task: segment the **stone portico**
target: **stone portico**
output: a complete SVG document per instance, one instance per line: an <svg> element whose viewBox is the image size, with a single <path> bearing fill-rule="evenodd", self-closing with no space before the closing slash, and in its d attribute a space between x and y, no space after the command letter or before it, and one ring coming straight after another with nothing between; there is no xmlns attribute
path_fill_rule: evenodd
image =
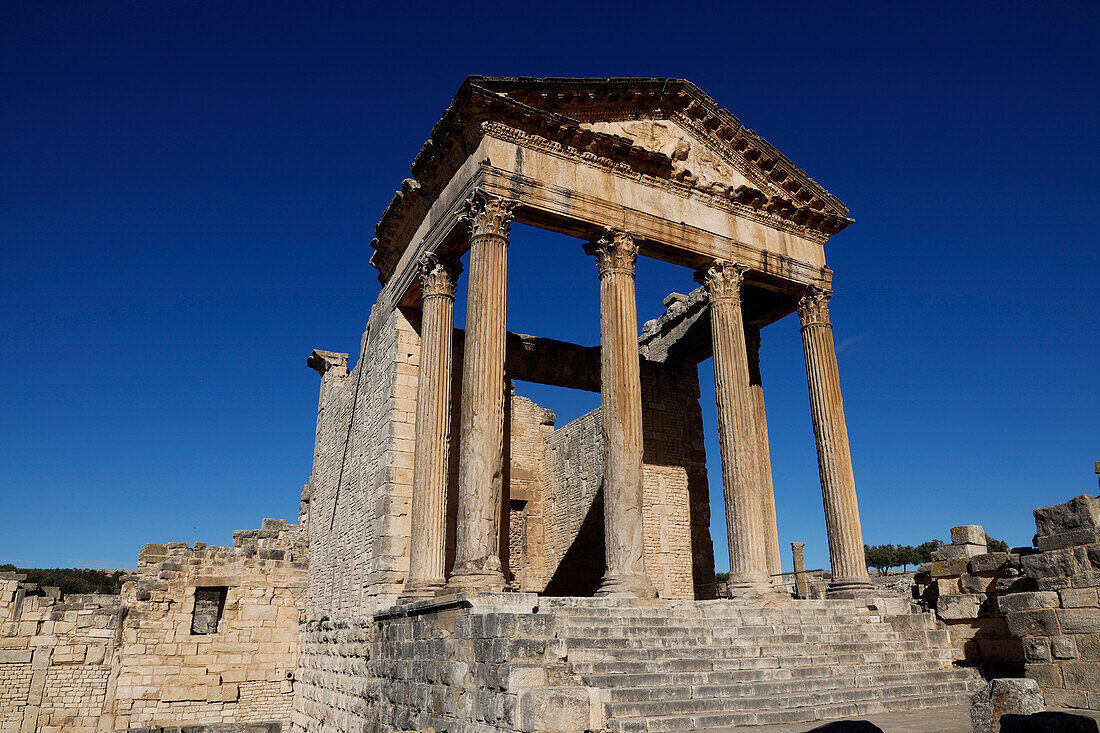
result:
<svg viewBox="0 0 1100 733"><path fill-rule="evenodd" d="M448 726L458 730L660 730L681 715L615 704L580 662L587 657L614 666L599 639L579 638L570 618L630 649L662 637L640 632L636 638L607 626L678 622L675 638L685 645L707 644L692 629L712 618L730 633L759 609L798 605L772 581L782 568L760 361L770 324L797 313L801 329L833 577L826 604L779 613L774 617L805 637L782 654L814 654L813 626L850 617L852 639L862 635L900 666L911 652L939 676L938 638L922 619L913 630L880 637L871 623L909 611L871 600L828 302L833 290L825 244L851 223L846 206L688 81L656 79L528 79L469 77L460 88L376 227L371 261L382 284L353 371L343 355L316 351L310 363L323 375L313 473L303 495L310 526L310 589L294 725L303 730ZM508 258L516 223L564 234L592 258L599 291L600 344L587 346L506 331ZM716 592L697 365L713 357L723 492L734 606L713 599ZM684 267L702 287L689 294L668 296L665 313L639 330L634 280L639 256ZM553 413L514 393L515 380L597 392L601 408L560 427ZM945 699L969 689L970 678L946 676ZM465 330L454 328L456 292L466 289ZM657 661L689 668L695 658L689 655ZM791 720L812 720L838 712L815 709ZM524 629L482 626L502 617ZM379 693L349 693L357 679Z"/></svg>

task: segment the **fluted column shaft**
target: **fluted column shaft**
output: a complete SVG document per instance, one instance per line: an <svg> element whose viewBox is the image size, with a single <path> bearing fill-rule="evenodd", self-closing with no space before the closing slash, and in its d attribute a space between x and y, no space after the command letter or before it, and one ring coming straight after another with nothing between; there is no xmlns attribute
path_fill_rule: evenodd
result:
<svg viewBox="0 0 1100 733"><path fill-rule="evenodd" d="M455 564L448 582L448 590L502 590L505 584L499 556L499 537L504 426L504 376L507 292L507 253L512 204L502 199L479 193L470 203L470 265L466 327L463 360L460 451Z"/></svg>
<svg viewBox="0 0 1100 733"><path fill-rule="evenodd" d="M833 579L828 587L831 596L853 595L871 589L864 558L864 548L831 323L829 319L828 304L831 292L812 287L798 302L814 432L816 443Z"/></svg>
<svg viewBox="0 0 1100 733"><path fill-rule="evenodd" d="M707 289L710 300L711 327L720 450L730 559L730 592L733 597L755 596L774 590L768 579L766 548L763 529L763 516L754 400L749 382L746 338L741 307L741 288L746 266L719 260L697 274L697 278Z"/></svg>
<svg viewBox="0 0 1100 733"><path fill-rule="evenodd" d="M642 405L634 272L638 246L630 234L608 231L604 237L586 247L586 251L596 256L600 275L602 433L605 451L604 483L603 481L606 571L597 595L651 598L657 595L645 571L642 510L643 486Z"/></svg>
<svg viewBox="0 0 1100 733"><path fill-rule="evenodd" d="M460 264L429 253L421 260L422 314L411 519L409 575L402 598L409 600L431 596L445 584L445 536L448 459L450 444L450 416L452 364L453 314L456 281L461 269Z"/></svg>
<svg viewBox="0 0 1100 733"><path fill-rule="evenodd" d="M773 484L766 413L760 368L760 355L761 333L759 328L751 327L746 328L749 381L753 398L758 466L760 473L762 519L768 572L775 583L781 583L781 559L777 523L777 516Z"/></svg>

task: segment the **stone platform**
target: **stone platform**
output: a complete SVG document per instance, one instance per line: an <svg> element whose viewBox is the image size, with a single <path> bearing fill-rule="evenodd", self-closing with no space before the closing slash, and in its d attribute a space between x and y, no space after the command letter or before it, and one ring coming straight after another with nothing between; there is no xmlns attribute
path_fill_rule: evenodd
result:
<svg viewBox="0 0 1100 733"><path fill-rule="evenodd" d="M587 598L553 598L516 594L464 594L396 606L369 619L312 624L304 640L299 685L302 702L294 724L310 731L356 730L539 731L680 731L810 722L961 705L983 682L974 670L954 667L948 633L928 614L911 612L901 600L776 601L768 604L726 601L635 601Z"/></svg>

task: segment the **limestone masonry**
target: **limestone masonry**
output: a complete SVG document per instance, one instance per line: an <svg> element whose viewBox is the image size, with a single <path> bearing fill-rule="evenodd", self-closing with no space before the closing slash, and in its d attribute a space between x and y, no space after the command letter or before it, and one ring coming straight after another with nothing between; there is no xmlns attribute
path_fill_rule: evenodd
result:
<svg viewBox="0 0 1100 733"><path fill-rule="evenodd" d="M315 349L306 362L320 377L313 464L296 525L265 519L260 530L235 533L233 548L181 543L146 546L120 597L62 597L12 576L0 578L0 731L113 731L162 728L320 733L394 731L680 731L816 721L965 704L990 675L1024 675L1036 680L1049 704L1100 708L1100 503L1089 495L1037 512L1038 548L988 554L981 527L961 527L922 574L914 597L878 597L868 576L829 306L833 286L824 246L852 222L843 203L690 82L670 79L539 79L470 77L463 83L376 226L372 260L382 286L356 355ZM830 557L828 585L806 575L799 542L793 594L782 582L779 541L760 360L772 322L798 314ZM508 256L513 222L566 234L593 259L587 276L599 284L600 344L583 345L506 331ZM730 579L716 587L698 366L712 360ZM688 268L701 287L666 297L664 314L639 328L633 276L640 255ZM599 393L601 408L566 423L514 390L523 381ZM998 718L1006 685L980 693L982 722ZM456 292L466 292L465 330L454 329Z"/></svg>

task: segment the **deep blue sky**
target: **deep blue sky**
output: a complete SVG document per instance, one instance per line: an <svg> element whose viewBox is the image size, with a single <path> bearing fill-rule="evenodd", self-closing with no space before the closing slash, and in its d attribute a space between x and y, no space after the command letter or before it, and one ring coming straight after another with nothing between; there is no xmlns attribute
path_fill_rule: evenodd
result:
<svg viewBox="0 0 1100 733"><path fill-rule="evenodd" d="M367 258L374 224L464 75L663 76L691 79L849 205L856 223L826 246L836 277L832 310L866 542L919 543L962 523L979 523L1014 545L1031 541L1031 509L1097 489L1091 463L1100 458L1097 171L1100 164L1096 3L923 3L912 13L902 3L524 4L189 2L61 3L4 1L0 13L0 477L0 561L32 566L135 566L137 550L147 541L199 540L223 544L265 516L292 518L310 469L318 379L303 363L312 347L355 352L378 286ZM796 318L766 329L762 356L782 543L805 540L810 566L827 566L819 486ZM598 343L596 271L577 241L516 226L511 250L510 329L591 344ZM666 292L693 287L687 271L644 259L638 275L639 319L655 317ZM727 566L709 361L703 370L717 565ZM558 411L560 425L595 405L595 396L520 384L519 391Z"/></svg>

